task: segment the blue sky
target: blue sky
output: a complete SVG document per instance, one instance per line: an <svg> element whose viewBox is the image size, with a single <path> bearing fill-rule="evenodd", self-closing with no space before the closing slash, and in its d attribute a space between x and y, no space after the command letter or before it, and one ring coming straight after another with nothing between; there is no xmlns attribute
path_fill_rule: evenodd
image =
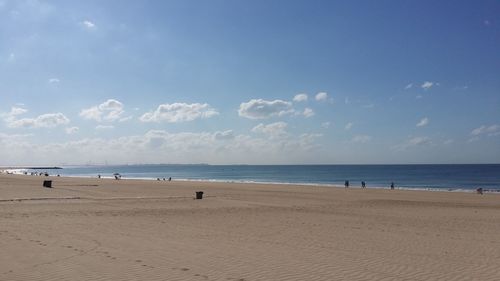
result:
<svg viewBox="0 0 500 281"><path fill-rule="evenodd" d="M500 2L493 1L71 1L0 1L0 165L114 163L309 164L350 163L498 163L500 158L500 68Z"/></svg>

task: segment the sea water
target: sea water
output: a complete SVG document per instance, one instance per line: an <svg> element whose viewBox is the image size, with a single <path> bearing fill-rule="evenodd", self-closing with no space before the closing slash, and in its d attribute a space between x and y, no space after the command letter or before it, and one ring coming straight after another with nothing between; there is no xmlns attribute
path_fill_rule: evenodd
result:
<svg viewBox="0 0 500 281"><path fill-rule="evenodd" d="M361 187L361 180L366 182L367 187L378 188L388 188L393 181L397 188L441 190L474 190L480 187L484 189L493 191L500 190L500 164L490 164L440 165L207 165L201 164L199 165L138 165L96 166L69 166L62 169L49 171L50 174L59 174L63 176L95 177L99 174L103 177L113 177L113 173L119 173L125 179L161 179L170 177L174 180L193 180L231 182L244 182L283 184L297 184L335 186L344 186L344 182L348 180L351 187Z"/></svg>

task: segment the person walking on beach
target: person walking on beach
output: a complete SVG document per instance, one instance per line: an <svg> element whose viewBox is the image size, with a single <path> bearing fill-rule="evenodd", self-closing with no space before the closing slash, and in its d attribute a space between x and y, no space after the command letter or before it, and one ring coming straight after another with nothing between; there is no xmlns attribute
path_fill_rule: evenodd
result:
<svg viewBox="0 0 500 281"><path fill-rule="evenodd" d="M349 186L349 182L347 179L345 182L345 188L348 188Z"/></svg>
<svg viewBox="0 0 500 281"><path fill-rule="evenodd" d="M365 181L362 181L361 184L362 188L366 188L366 186Z"/></svg>
<svg viewBox="0 0 500 281"><path fill-rule="evenodd" d="M393 183L392 181L390 186L392 191L395 187L394 182Z"/></svg>

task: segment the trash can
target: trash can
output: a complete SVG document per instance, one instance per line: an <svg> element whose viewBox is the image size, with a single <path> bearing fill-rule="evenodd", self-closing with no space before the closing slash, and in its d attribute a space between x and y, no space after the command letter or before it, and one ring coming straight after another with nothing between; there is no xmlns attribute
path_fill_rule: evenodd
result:
<svg viewBox="0 0 500 281"><path fill-rule="evenodd" d="M202 191L198 191L197 193L196 191L196 199L202 199L203 197L203 192Z"/></svg>
<svg viewBox="0 0 500 281"><path fill-rule="evenodd" d="M44 180L43 183L43 187L50 188L52 188L52 180Z"/></svg>

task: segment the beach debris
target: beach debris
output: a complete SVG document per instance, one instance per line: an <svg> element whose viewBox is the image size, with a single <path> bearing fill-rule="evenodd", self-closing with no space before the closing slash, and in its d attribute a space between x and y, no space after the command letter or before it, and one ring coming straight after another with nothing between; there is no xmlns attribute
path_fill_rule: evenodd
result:
<svg viewBox="0 0 500 281"><path fill-rule="evenodd" d="M203 197L203 193L205 192L201 191L197 191L196 193L195 191L196 197L194 198L198 199L202 199Z"/></svg>
<svg viewBox="0 0 500 281"><path fill-rule="evenodd" d="M43 187L48 188L52 188L52 180L44 180L43 183Z"/></svg>

